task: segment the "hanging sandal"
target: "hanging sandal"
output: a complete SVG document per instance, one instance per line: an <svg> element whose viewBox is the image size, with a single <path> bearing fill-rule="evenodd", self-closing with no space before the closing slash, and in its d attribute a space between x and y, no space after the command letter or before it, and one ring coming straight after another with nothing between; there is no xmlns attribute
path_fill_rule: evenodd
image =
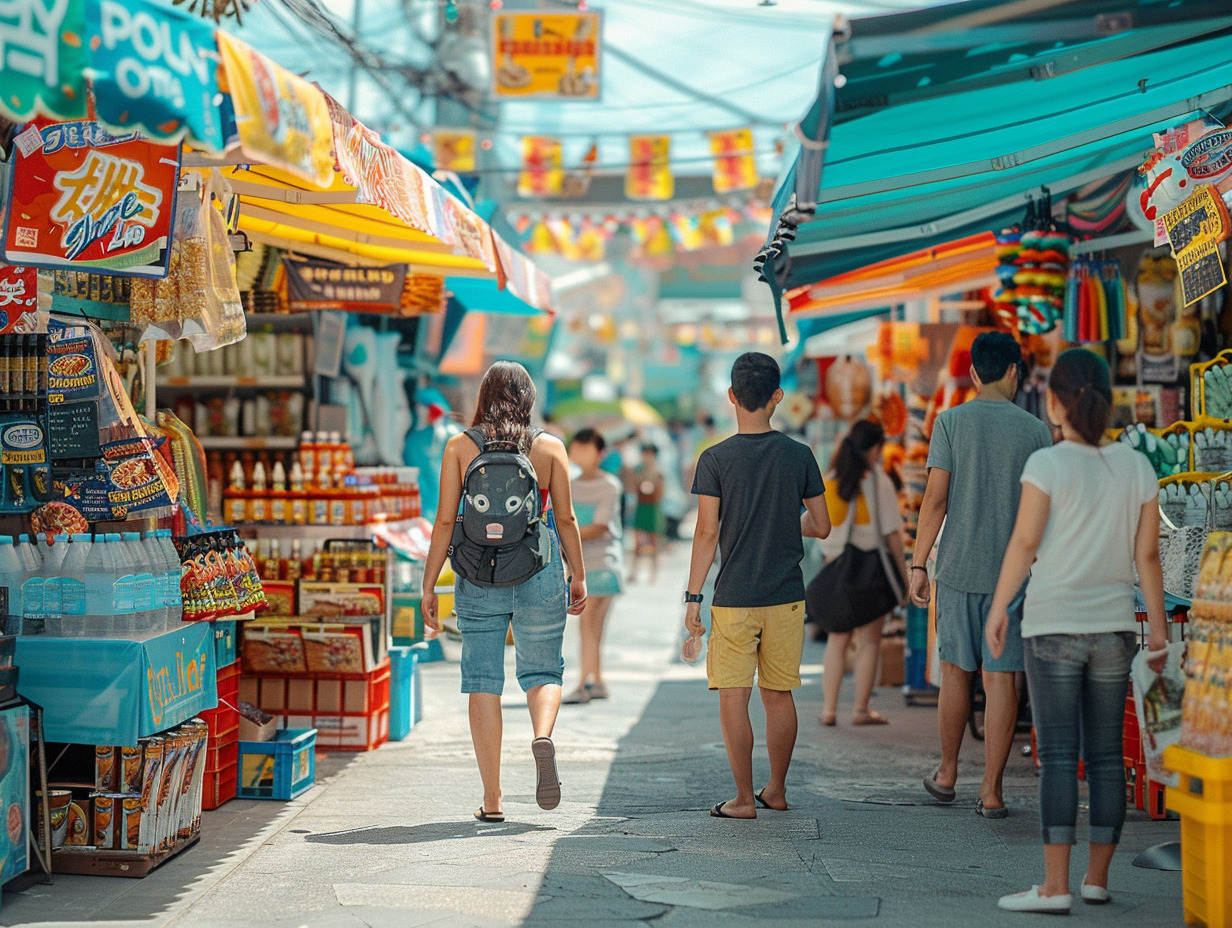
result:
<svg viewBox="0 0 1232 928"><path fill-rule="evenodd" d="M474 813L474 817L481 823L505 823L505 816L503 812L498 812L488 813L482 806Z"/></svg>

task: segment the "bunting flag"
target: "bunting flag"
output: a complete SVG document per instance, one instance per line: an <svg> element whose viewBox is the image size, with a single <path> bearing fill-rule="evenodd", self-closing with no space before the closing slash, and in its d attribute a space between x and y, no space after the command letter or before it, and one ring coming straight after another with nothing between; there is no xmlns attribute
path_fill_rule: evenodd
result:
<svg viewBox="0 0 1232 928"><path fill-rule="evenodd" d="M713 187L717 194L751 189L757 185L759 178L754 150L754 141L751 128L709 133L710 146L714 161Z"/></svg>
<svg viewBox="0 0 1232 928"><path fill-rule="evenodd" d="M476 137L474 131L469 129L446 129L434 129L431 136L433 159L437 170L450 171L457 173L473 173L476 169Z"/></svg>
<svg viewBox="0 0 1232 928"><path fill-rule="evenodd" d="M670 135L635 135L629 137L630 155L630 166L626 175L626 197L636 200L667 200L674 196L674 178L670 169Z"/></svg>
<svg viewBox="0 0 1232 928"><path fill-rule="evenodd" d="M597 141L592 143L582 161L582 168L578 171L572 171L565 175L562 188L562 197L575 199L585 197L589 192L596 163L597 164L599 151Z"/></svg>
<svg viewBox="0 0 1232 928"><path fill-rule="evenodd" d="M562 164L561 143L559 139L545 136L531 136L522 138L522 170L519 175L517 191L519 196L525 198L559 196L562 191L564 179Z"/></svg>

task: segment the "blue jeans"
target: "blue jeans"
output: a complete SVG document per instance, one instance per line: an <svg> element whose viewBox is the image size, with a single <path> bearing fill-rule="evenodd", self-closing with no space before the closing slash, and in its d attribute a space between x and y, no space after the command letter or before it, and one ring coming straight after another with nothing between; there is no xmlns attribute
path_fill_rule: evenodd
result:
<svg viewBox="0 0 1232 928"><path fill-rule="evenodd" d="M1044 844L1075 844L1078 803L1077 767L1080 754L1084 761L1090 801L1090 842L1101 844L1118 844L1126 812L1126 796L1122 738L1126 696L1131 662L1138 648L1137 634L1121 633L1043 635L1024 639L1025 664L1041 765L1040 786L1041 831Z"/></svg>
<svg viewBox="0 0 1232 928"><path fill-rule="evenodd" d="M499 695L503 692L506 637L512 623L517 665L517 679L524 692L544 684L561 684L564 666L562 646L566 621L567 593L559 545L553 532L551 561L544 569L517 586L485 588L458 577L455 588L455 608L463 641L461 667L462 693L487 693Z"/></svg>

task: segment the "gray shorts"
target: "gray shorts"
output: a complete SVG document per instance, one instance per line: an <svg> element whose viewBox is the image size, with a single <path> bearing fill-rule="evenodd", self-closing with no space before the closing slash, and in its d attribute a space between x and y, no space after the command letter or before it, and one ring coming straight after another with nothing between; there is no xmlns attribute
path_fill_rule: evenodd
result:
<svg viewBox="0 0 1232 928"><path fill-rule="evenodd" d="M985 637L985 627L993 595L968 593L952 589L939 581L936 585L936 618L938 646L940 659L969 672L980 670L999 672L1024 671L1024 660L1021 627L1024 596L1022 592L1010 603L1009 614L1010 621L1004 652L999 659L991 655Z"/></svg>

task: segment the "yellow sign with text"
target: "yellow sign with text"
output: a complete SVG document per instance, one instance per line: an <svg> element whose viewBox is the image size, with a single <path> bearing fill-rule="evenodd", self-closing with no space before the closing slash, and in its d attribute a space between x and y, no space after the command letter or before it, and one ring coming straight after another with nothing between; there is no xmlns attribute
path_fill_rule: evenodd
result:
<svg viewBox="0 0 1232 928"><path fill-rule="evenodd" d="M495 14L493 30L493 90L497 97L580 100L598 100L600 93L600 43L601 15L596 12L556 13L508 12Z"/></svg>

